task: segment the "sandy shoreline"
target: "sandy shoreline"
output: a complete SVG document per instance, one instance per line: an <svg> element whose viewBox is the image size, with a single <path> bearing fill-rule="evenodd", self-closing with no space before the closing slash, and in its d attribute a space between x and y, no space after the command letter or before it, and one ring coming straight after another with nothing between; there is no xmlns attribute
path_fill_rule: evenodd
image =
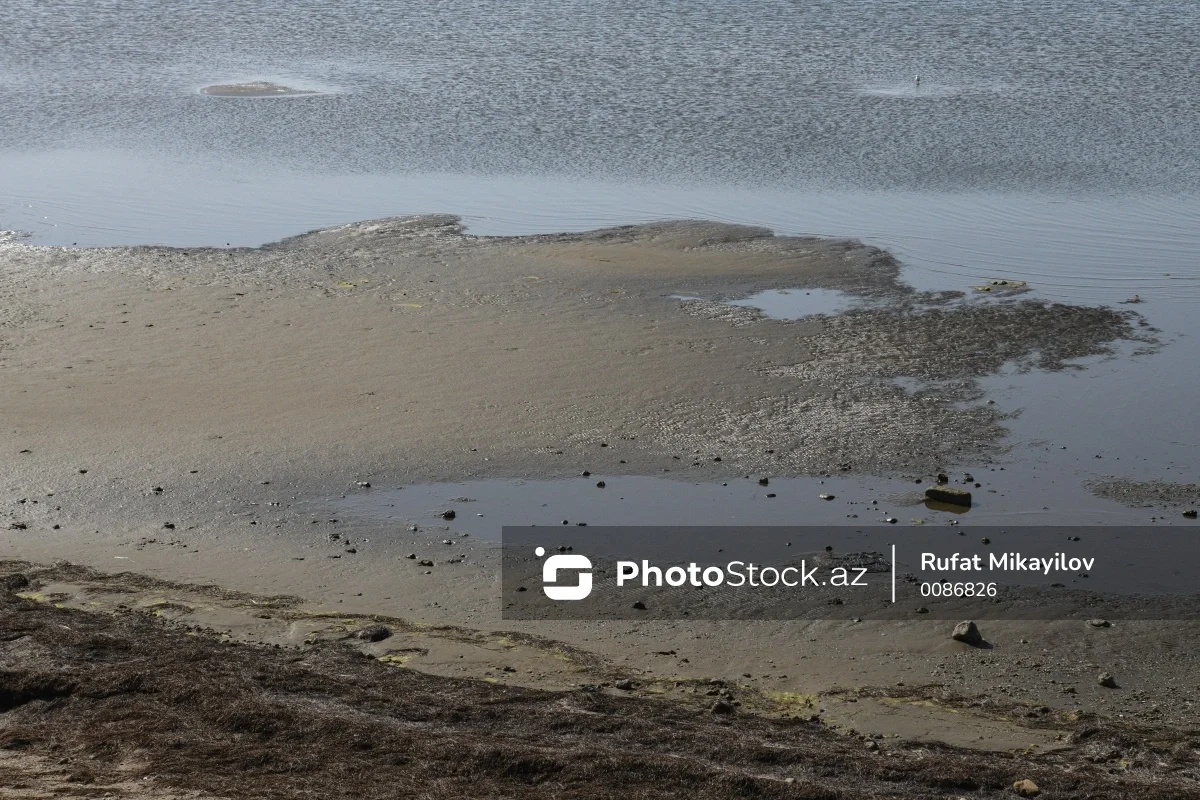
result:
<svg viewBox="0 0 1200 800"><path fill-rule="evenodd" d="M420 481L574 476L584 471L722 481L750 475L919 477L957 466L985 467L1004 450L1004 414L989 404L977 381L1012 362L1047 371L1121 345L1159 346L1136 312L1031 301L1020 293L980 301L953 293L917 294L900 282L893 257L855 242L774 237L766 230L699 222L667 223L568 235L492 238L468 236L451 216L359 222L255 249L112 248L92 251L0 244L0 489L4 503L3 569L33 578L35 598L105 613L169 602L175 623L205 625L237 639L300 647L346 634L311 615L351 615L413 626L404 665L444 677L469 677L560 690L626 675L645 683L745 678L755 691L813 697L833 728L996 749L1054 748L1073 735L1075 723L1036 727L984 706L932 702L916 689L933 683L966 697L982 697L1174 730L1194 729L1195 658L1176 647L1196 634L1193 623L1127 623L1101 630L1070 623L989 623L996 650L981 652L950 641L945 623L513 624L500 620L495 548L463 536L427 575L405 553L437 551L454 526L397 534L395 524L341 519L331 503L362 480L389 487ZM782 322L714 301L780 286L836 289L883 302L838 316ZM507 629L595 658L578 671L539 646L499 642ZM46 568L55 559L151 577L145 581ZM297 596L289 614L262 616L256 597ZM1120 675L1120 691L1094 685L1101 669ZM426 627L449 626L469 633L442 636ZM898 375L924 380L917 390L899 385ZM247 593L232 599L200 585ZM679 293L715 300L679 301Z"/></svg>

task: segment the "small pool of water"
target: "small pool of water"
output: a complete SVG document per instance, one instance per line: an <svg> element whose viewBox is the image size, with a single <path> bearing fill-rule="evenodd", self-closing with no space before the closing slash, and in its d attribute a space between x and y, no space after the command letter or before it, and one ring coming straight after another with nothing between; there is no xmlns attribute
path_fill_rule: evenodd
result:
<svg viewBox="0 0 1200 800"><path fill-rule="evenodd" d="M767 317L777 319L799 319L812 316L838 314L865 303L863 299L839 290L795 288L791 289L774 289L762 291L740 300L732 301L730 305L760 309Z"/></svg>
<svg viewBox="0 0 1200 800"><path fill-rule="evenodd" d="M692 482L652 477L591 475L585 478L550 480L491 480L365 488L332 501L338 517L396 524L397 533L415 525L421 530L499 541L503 525L590 526L605 525L879 525L895 518L895 526L928 525L1086 525L1146 524L1197 525L1173 513L1129 508L1092 496L1064 464L1034 462L1021 470L997 466L977 468L970 474L981 487L963 483L964 473L952 474L953 484L973 491L973 506L970 510L924 502L923 493L933 482L931 475L918 484L911 480L862 478L770 478L764 487L756 475L712 482ZM446 511L454 511L453 519L442 518Z"/></svg>

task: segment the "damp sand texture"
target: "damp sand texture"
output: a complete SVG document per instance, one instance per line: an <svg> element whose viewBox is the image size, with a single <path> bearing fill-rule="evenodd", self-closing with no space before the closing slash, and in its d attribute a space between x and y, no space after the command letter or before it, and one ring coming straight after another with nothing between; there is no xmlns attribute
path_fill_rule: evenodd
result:
<svg viewBox="0 0 1200 800"><path fill-rule="evenodd" d="M984 401L975 381L1012 363L1059 370L1066 360L1110 351L1115 343L1140 336L1135 311L1023 301L916 295L897 280L898 265L888 253L851 241L777 237L763 229L696 222L665 223L574 234L522 237L472 237L451 216L366 222L318 231L256 249L117 248L77 250L9 244L0 250L0 352L5 360L0 402L12 423L0 434L0 447L37 452L22 466L123 462L181 467L217 462L241 472L253 462L315 475L334 469L389 468L420 479L566 474L609 441L622 441L620 472L657 475L677 452L722 455L721 471L770 469L776 474L927 472L991 452L1004 434L1002 415ZM779 285L834 289L879 300L871 309L790 322L766 319L752 310L709 301L679 301L672 294L735 298ZM901 375L930 382L914 392L892 380Z"/></svg>

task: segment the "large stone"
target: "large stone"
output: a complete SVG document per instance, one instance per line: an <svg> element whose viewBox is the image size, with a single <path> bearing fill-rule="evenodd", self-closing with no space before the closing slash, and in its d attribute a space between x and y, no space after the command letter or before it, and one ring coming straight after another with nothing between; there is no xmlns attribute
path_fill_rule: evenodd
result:
<svg viewBox="0 0 1200 800"><path fill-rule="evenodd" d="M955 626L952 635L953 639L973 646L977 646L983 643L983 638L976 624L972 621L962 621Z"/></svg>
<svg viewBox="0 0 1200 800"><path fill-rule="evenodd" d="M945 485L928 487L925 492L926 499L963 507L972 507L972 496L970 492L956 487Z"/></svg>
<svg viewBox="0 0 1200 800"><path fill-rule="evenodd" d="M1040 794L1040 790L1036 783L1028 779L1024 779L1016 781L1012 784L1011 788L1013 792L1022 797L1035 797Z"/></svg>

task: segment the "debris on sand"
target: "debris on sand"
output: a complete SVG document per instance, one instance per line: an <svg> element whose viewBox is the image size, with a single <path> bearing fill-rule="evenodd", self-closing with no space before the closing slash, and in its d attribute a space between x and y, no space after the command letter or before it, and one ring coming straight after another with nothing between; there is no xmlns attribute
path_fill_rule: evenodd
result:
<svg viewBox="0 0 1200 800"><path fill-rule="evenodd" d="M975 622L971 621L962 621L957 624L954 629L952 635L952 639L974 646L978 646L982 644L984 640Z"/></svg>
<svg viewBox="0 0 1200 800"><path fill-rule="evenodd" d="M925 495L927 499L952 505L968 508L972 506L972 495L969 491L947 485L938 485L925 489Z"/></svg>
<svg viewBox="0 0 1200 800"><path fill-rule="evenodd" d="M614 682L614 687L619 690L626 691L631 691L635 688L632 679L621 679Z"/></svg>
<svg viewBox="0 0 1200 800"><path fill-rule="evenodd" d="M353 636L357 639L369 642L378 642L388 638L392 635L392 631L385 625L371 625L355 632Z"/></svg>
<svg viewBox="0 0 1200 800"><path fill-rule="evenodd" d="M1098 685L1107 688L1118 688L1118 686L1113 675L1108 672L1103 672L1098 676L1097 681Z"/></svg>
<svg viewBox="0 0 1200 800"><path fill-rule="evenodd" d="M1111 627L1111 623L1108 620L1099 618L1088 619L1087 623L1090 627L1097 628L1107 628Z"/></svg>
<svg viewBox="0 0 1200 800"><path fill-rule="evenodd" d="M724 700L718 700L713 703L710 710L713 715L728 715L734 713L734 707L728 702Z"/></svg>

